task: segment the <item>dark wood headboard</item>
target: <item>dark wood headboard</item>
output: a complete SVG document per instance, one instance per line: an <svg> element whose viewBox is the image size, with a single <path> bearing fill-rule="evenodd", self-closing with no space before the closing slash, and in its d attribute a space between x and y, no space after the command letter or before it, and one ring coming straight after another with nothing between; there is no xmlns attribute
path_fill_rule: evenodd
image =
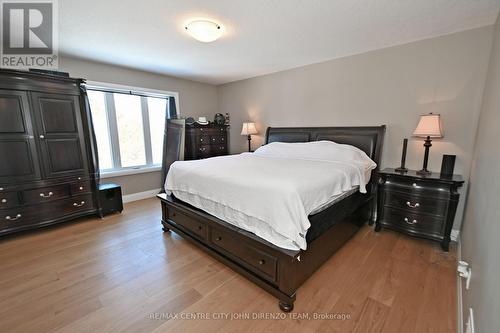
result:
<svg viewBox="0 0 500 333"><path fill-rule="evenodd" d="M348 144L356 147L362 150L376 163L378 168L380 164L383 142L386 126L381 124L381 126L365 127L268 127L266 133L265 143L278 142L305 142L327 140L342 144Z"/></svg>

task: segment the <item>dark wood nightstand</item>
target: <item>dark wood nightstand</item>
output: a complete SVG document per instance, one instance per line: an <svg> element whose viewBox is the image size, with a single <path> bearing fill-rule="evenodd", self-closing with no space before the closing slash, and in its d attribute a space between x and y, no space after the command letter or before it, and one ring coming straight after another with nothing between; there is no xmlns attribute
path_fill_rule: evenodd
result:
<svg viewBox="0 0 500 333"><path fill-rule="evenodd" d="M397 172L393 169L385 169L379 172L378 191L377 218L375 231L380 231L382 227L399 231L409 235L439 241L443 250L448 252L451 231L459 199L458 189L464 182L460 175L442 176L437 172L426 176L419 175L413 170L403 173Z"/></svg>

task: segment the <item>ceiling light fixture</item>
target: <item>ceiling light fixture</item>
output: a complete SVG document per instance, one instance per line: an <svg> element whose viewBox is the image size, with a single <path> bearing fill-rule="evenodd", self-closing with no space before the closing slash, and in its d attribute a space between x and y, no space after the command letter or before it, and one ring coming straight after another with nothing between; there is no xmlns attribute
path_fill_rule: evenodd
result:
<svg viewBox="0 0 500 333"><path fill-rule="evenodd" d="M195 39L201 42L212 42L216 40L221 37L222 33L222 29L220 25L214 22L207 20L195 20L188 23L185 27L186 31Z"/></svg>

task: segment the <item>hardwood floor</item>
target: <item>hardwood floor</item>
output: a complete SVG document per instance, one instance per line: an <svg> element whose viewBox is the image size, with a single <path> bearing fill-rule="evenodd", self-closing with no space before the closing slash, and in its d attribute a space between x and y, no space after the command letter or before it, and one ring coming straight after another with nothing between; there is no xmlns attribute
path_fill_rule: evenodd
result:
<svg viewBox="0 0 500 333"><path fill-rule="evenodd" d="M155 198L127 204L123 213L102 219L93 218L16 236L0 239L0 332L299 332L456 332L456 303L455 250L444 254L437 244L409 238L389 231L375 232L367 225L299 289L294 311L290 316L279 311L276 299L185 241L174 233L162 233L160 222L160 204ZM311 319L335 314L338 318ZM268 318L256 320L260 315Z"/></svg>

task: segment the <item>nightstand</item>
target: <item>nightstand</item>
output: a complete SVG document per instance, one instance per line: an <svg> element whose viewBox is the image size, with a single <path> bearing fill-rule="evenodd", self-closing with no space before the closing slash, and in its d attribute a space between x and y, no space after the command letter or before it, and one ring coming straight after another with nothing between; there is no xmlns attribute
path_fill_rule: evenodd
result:
<svg viewBox="0 0 500 333"><path fill-rule="evenodd" d="M439 241L443 250L449 251L450 235L459 199L458 188L462 186L464 182L460 175L442 176L438 173L434 173L425 176L419 175L413 170L403 173L397 172L393 169L385 169L378 173L378 191L377 218L375 231L380 231L382 227L395 230L413 236Z"/></svg>

